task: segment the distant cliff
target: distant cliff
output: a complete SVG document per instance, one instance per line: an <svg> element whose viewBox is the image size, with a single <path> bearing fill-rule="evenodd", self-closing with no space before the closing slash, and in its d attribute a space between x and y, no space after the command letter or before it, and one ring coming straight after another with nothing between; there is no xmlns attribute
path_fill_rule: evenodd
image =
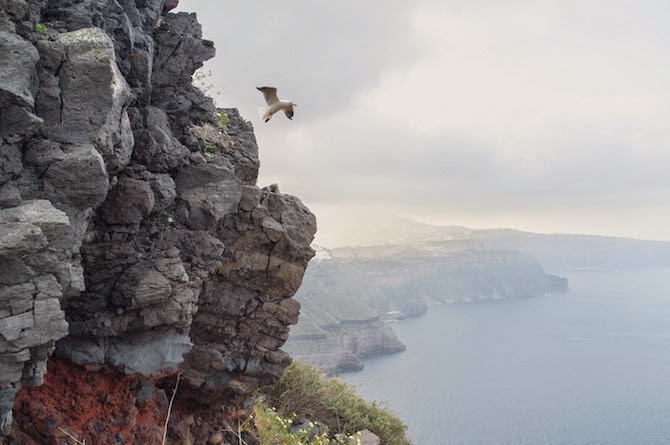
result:
<svg viewBox="0 0 670 445"><path fill-rule="evenodd" d="M178 372L182 375L171 443L206 443L208 431L224 427L202 414L198 426L188 420L199 408L215 402L219 413L224 398L247 395L259 386L276 380L291 359L280 348L288 336L288 326L298 320L299 304L290 297L298 290L306 265L314 253L310 246L316 229L314 216L297 198L256 187L259 153L252 127L233 109L216 111L211 100L191 84L192 73L215 53L212 42L201 39L201 29L194 14L168 12L178 4L173 0L2 0L0 12L0 337L0 416L2 431L28 443L53 443L67 431L90 443L159 443L169 394ZM225 111L231 121L223 129L219 116Z"/></svg>
<svg viewBox="0 0 670 445"><path fill-rule="evenodd" d="M314 285L317 281L324 286L332 285L341 289L341 284L333 281L320 281L326 276L317 271L310 271L323 267L319 262L311 262L305 277L313 284L307 284L300 297L301 313L298 324L292 327L289 339L283 349L294 358L321 368L328 374L336 374L340 372L359 370L363 368L362 358L373 355L401 352L406 349L390 327L377 312L373 310L365 303L357 301L357 294L344 292L323 293Z"/></svg>
<svg viewBox="0 0 670 445"><path fill-rule="evenodd" d="M446 303L532 297L567 290L567 279L546 273L535 258L515 251L470 249L468 243L412 243L404 244L332 249L310 264L302 286L296 296L303 306L301 318L297 326L293 327L285 349L294 357L333 372L361 369L361 358L373 354L397 352L405 349L389 325L382 321L421 315L432 305Z"/></svg>
<svg viewBox="0 0 670 445"><path fill-rule="evenodd" d="M454 249L468 248L482 250L514 250L534 256L546 270L558 272L571 269L604 269L670 266L670 241L655 241L582 234L550 234L526 232L512 229L475 229L459 226L436 226L396 216L369 212L360 212L354 215L324 218L319 221L320 228L317 243L331 248L347 246L388 246L430 244L441 244L443 249L449 246Z"/></svg>
<svg viewBox="0 0 670 445"><path fill-rule="evenodd" d="M402 349L390 326L379 320L403 318L422 314L433 304L535 296L566 289L567 281L563 278L545 273L544 269L561 273L576 269L611 269L670 265L670 242L640 240L591 235L543 234L507 229L474 229L458 226L435 226L389 215L362 212L355 215L322 220L319 242L336 248L324 249L310 265L303 286L297 296L305 310L300 323L293 328L285 349L295 357L322 367L331 372L362 368L361 357L373 353L395 352ZM362 341L366 348L358 348Z"/></svg>

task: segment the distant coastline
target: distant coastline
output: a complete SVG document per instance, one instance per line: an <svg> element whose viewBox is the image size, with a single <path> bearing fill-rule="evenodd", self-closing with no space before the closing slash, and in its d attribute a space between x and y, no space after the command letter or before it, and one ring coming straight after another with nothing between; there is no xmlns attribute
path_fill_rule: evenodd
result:
<svg viewBox="0 0 670 445"><path fill-rule="evenodd" d="M604 271L623 268L670 265L670 243L586 235L540 234L507 229L475 230L457 226L437 227L397 218L366 233L366 226L355 232L364 245L330 248L316 247L317 253L307 270L303 284L296 297L301 302L302 308L298 325L293 327L284 349L295 358L320 366L330 374L363 369L365 357L404 351L403 341L396 336L391 322L421 316L437 305L544 296L569 290L567 278L546 271Z"/></svg>

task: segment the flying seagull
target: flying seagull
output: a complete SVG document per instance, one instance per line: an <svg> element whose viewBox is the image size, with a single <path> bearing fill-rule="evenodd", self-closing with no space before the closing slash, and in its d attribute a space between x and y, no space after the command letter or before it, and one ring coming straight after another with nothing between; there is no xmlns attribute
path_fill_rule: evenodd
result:
<svg viewBox="0 0 670 445"><path fill-rule="evenodd" d="M288 119L292 120L294 113L293 107L297 107L296 104L289 100L280 100L277 96L277 88L266 86L256 88L262 92L267 106L258 109L259 116L267 123L276 112L282 110Z"/></svg>

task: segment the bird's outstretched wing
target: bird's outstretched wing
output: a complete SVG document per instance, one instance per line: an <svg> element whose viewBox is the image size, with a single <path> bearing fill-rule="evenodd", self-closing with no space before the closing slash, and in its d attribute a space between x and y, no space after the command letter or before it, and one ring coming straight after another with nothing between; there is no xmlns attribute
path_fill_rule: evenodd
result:
<svg viewBox="0 0 670 445"><path fill-rule="evenodd" d="M279 101L278 97L277 96L277 89L273 87L264 86L262 87L257 87L257 89L263 93L266 104L269 106Z"/></svg>
<svg viewBox="0 0 670 445"><path fill-rule="evenodd" d="M285 115L286 115L288 119L292 120L292 119L294 115L294 111L293 106L289 106L291 107L284 108L283 111Z"/></svg>

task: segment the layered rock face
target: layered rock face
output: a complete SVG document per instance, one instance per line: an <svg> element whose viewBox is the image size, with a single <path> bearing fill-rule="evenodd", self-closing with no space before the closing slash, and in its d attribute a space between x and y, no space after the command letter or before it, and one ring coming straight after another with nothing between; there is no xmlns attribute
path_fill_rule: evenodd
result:
<svg viewBox="0 0 670 445"><path fill-rule="evenodd" d="M203 39L195 14L169 13L177 1L159 0L0 0L0 263L0 414L3 429L11 423L12 404L21 386L41 384L48 357L54 351L67 362L83 365L114 366L129 372L150 375L179 370L191 394L213 400L225 393L244 394L276 378L291 359L279 349L288 336L288 326L297 321L299 304L290 298L300 285L305 267L315 252L309 247L316 229L315 218L297 198L257 187L258 151L252 127L233 109L225 110L231 120L225 128L219 128L218 112L209 98L191 85L191 74L215 53L212 43Z"/></svg>
<svg viewBox="0 0 670 445"><path fill-rule="evenodd" d="M310 364L322 370L327 375L336 375L344 372L359 371L364 368L364 358L376 355L404 352L407 348L397 337L393 329L378 316L363 321L343 321L333 325L319 327L315 325L313 321L304 321L309 317L302 314L300 323L290 337L284 348L294 359Z"/></svg>
<svg viewBox="0 0 670 445"><path fill-rule="evenodd" d="M437 242L420 244L341 248L331 250L332 259L321 261L313 265L301 291L301 295L328 295L347 293L392 319L403 318L424 313L427 306L437 303L468 302L487 300L531 297L567 290L567 279L547 273L533 256L517 251L470 248L458 242Z"/></svg>

